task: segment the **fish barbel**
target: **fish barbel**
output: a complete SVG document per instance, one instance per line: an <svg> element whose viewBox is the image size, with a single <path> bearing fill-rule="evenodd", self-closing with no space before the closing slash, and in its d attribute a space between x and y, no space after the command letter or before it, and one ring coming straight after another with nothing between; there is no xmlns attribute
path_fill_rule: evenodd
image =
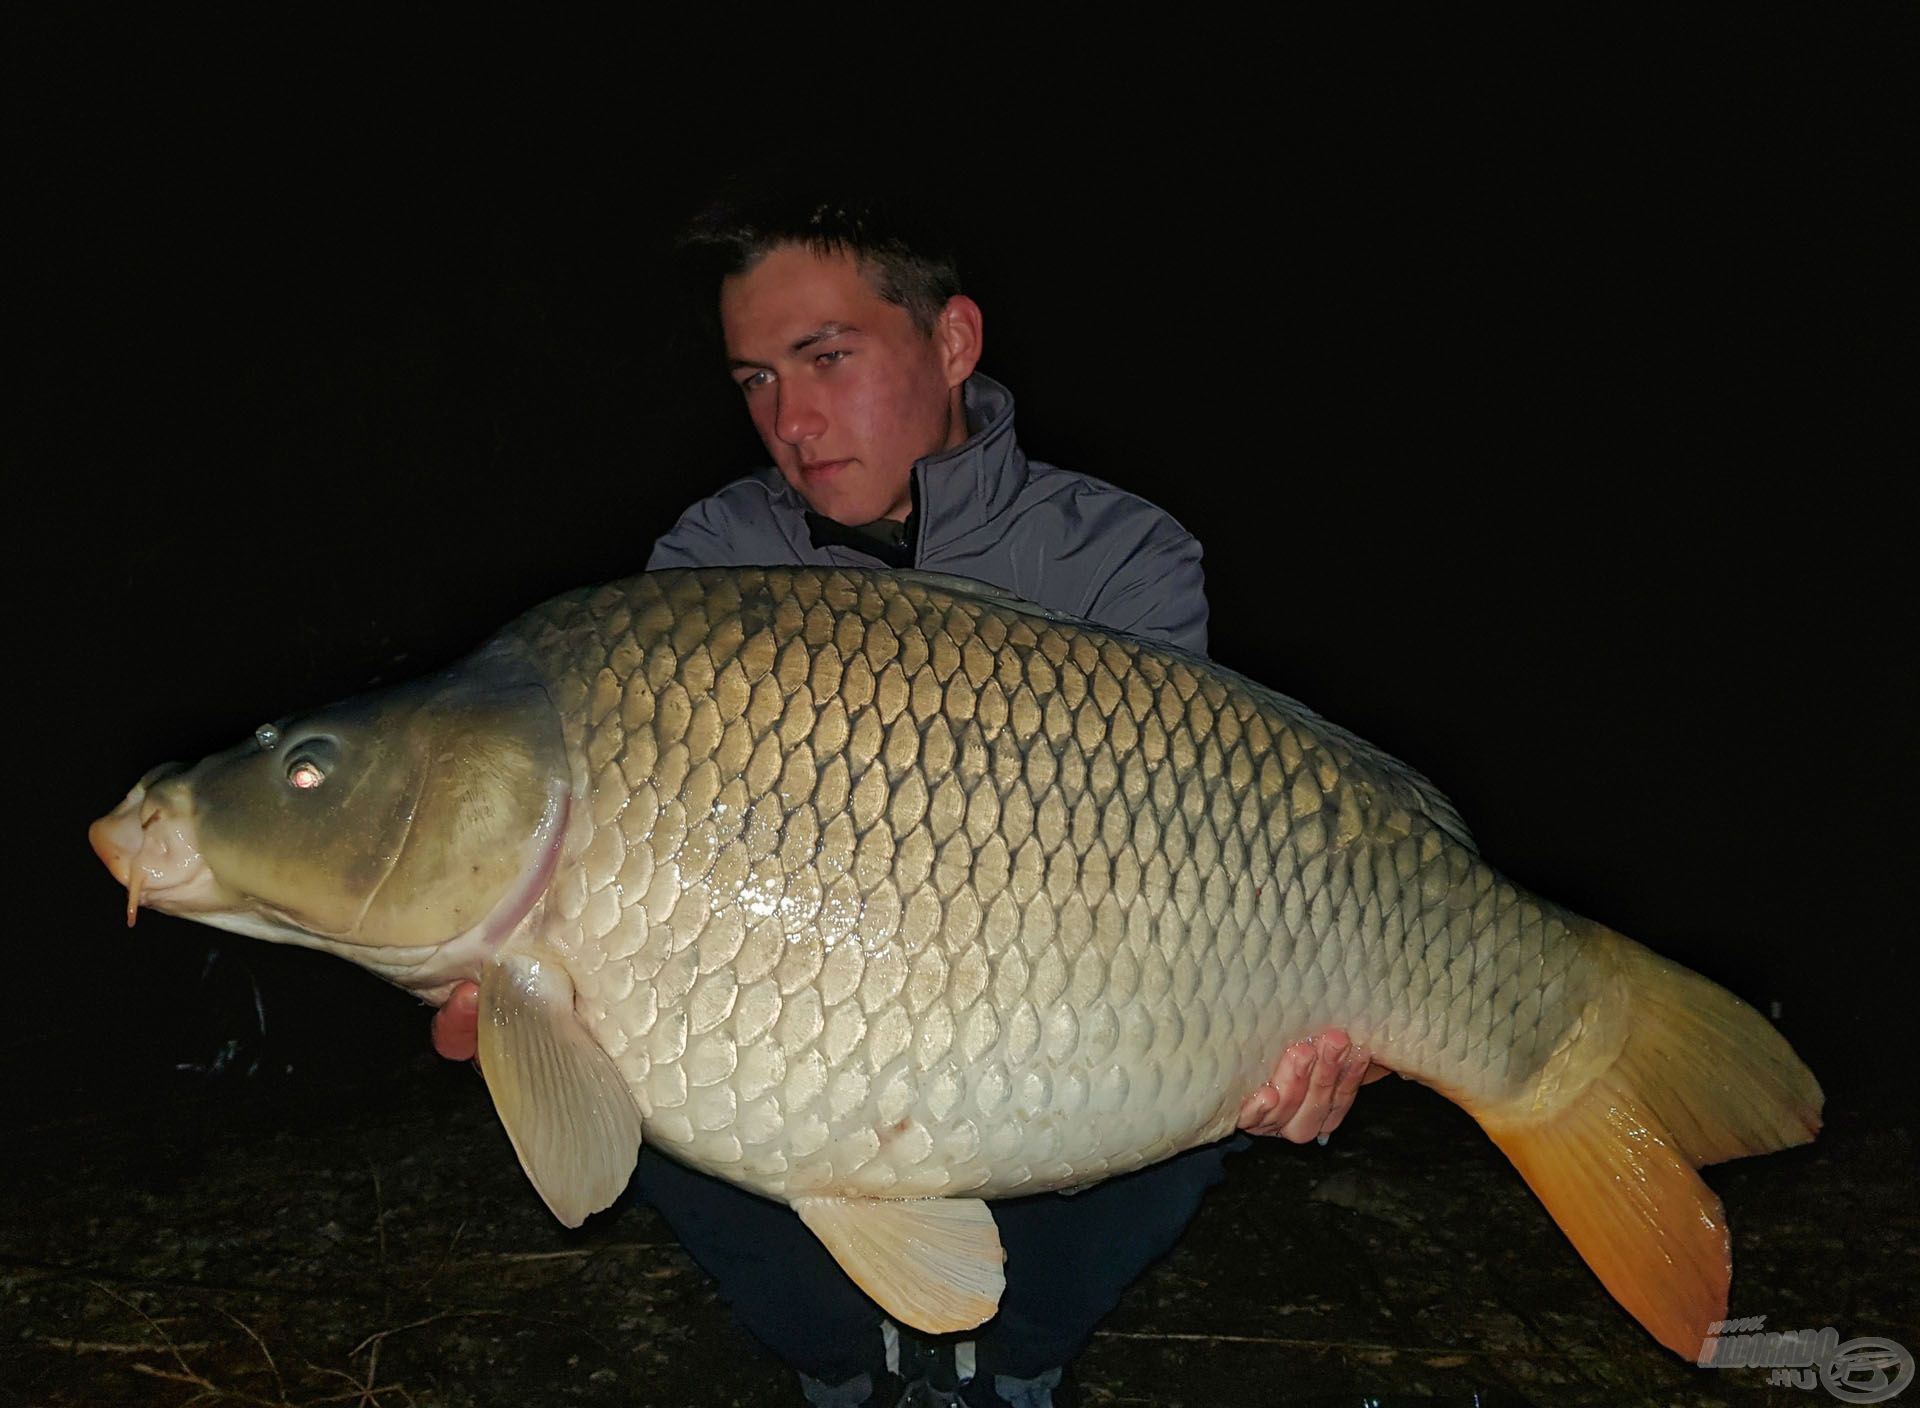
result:
<svg viewBox="0 0 1920 1408"><path fill-rule="evenodd" d="M935 1332L970 1327L993 1315L1005 1280L988 1199L1083 1186L1224 1136L1283 1046L1338 1025L1382 1062L1466 1107L1506 1153L1610 1291L1661 1343L1691 1358L1726 1307L1731 1257L1719 1204L1696 1167L1804 1142L1817 1130L1821 1091L1783 1039L1750 1008L1711 982L1506 880L1479 856L1456 811L1425 778L1300 705L1199 657L1042 611L976 583L911 574L797 568L666 571L567 594L532 610L448 672L275 724L191 768L150 773L90 834L135 902L242 933L339 953L436 1002L464 978L480 982L480 1068L526 1172L557 1217L573 1226L621 1194L643 1137L683 1162L792 1206L866 1292L898 1320Z"/></svg>

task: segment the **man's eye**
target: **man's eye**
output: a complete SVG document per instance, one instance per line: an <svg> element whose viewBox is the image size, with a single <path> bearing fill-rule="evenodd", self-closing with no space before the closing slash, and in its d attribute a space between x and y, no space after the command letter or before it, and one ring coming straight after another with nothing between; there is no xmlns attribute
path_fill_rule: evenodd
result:
<svg viewBox="0 0 1920 1408"><path fill-rule="evenodd" d="M845 349L834 349L819 354L816 358L816 365L830 365L835 364L849 356L850 352Z"/></svg>
<svg viewBox="0 0 1920 1408"><path fill-rule="evenodd" d="M770 380L769 374L764 371L757 371L736 380L738 385L743 392L749 392L758 389Z"/></svg>

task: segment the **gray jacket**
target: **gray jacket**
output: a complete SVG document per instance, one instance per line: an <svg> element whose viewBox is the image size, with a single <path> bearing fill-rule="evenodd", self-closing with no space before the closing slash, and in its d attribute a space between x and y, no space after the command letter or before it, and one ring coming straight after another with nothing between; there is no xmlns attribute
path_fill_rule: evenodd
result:
<svg viewBox="0 0 1920 1408"><path fill-rule="evenodd" d="M1144 499L1096 479L1027 459L1014 438L1014 399L1003 386L976 373L963 388L970 435L961 445L915 462L914 564L918 569L953 574L996 585L1032 602L1124 632L1155 636L1204 655L1207 617L1198 541L1166 513ZM654 547L646 568L807 564L874 567L877 559L852 546L814 544L803 501L771 466L734 482L692 505Z"/></svg>

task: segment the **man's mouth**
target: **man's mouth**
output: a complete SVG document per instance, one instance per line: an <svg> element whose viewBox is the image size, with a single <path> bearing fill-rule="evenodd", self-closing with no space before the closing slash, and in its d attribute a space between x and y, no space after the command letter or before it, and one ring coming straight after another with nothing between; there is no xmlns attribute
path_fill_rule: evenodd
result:
<svg viewBox="0 0 1920 1408"><path fill-rule="evenodd" d="M833 460L801 461L802 474L810 478L837 471L850 463L850 459L837 459Z"/></svg>

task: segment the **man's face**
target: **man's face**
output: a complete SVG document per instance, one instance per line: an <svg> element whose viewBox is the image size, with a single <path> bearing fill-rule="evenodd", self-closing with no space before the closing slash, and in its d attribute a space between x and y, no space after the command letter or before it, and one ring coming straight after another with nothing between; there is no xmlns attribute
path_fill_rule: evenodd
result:
<svg viewBox="0 0 1920 1408"><path fill-rule="evenodd" d="M801 245L778 246L751 269L723 281L719 306L727 353L756 429L783 477L817 513L850 526L883 518L904 520L910 511L910 473L915 460L962 443L967 434L959 389L978 358L978 310L962 296L952 300L931 337L917 330L906 310L881 298L850 255L817 255ZM953 327L957 305L962 326Z"/></svg>

